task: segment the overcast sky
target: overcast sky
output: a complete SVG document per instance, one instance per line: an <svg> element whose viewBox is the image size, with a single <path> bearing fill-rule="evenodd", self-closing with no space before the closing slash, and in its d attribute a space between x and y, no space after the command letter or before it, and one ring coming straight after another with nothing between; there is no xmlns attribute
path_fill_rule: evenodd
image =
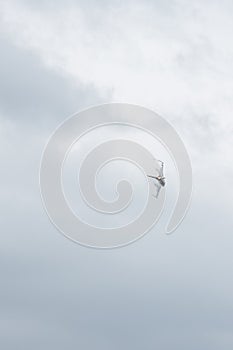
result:
<svg viewBox="0 0 233 350"><path fill-rule="evenodd" d="M0 205L1 209L0 264L1 287L0 292L0 349L45 350L81 349L90 350L146 349L177 350L233 350L233 288L232 273L233 259L232 178L233 174L232 153L233 142L232 133L233 49L232 45L233 27L232 17L233 5L232 1L153 1L109 0L69 1L0 0L0 154L1 160ZM192 161L194 176L194 192L191 208L185 220L171 237L164 234L165 216L153 231L132 245L120 249L105 251L85 248L66 239L52 226L42 207L38 182L40 159L47 140L53 130L70 115L88 106L111 101L133 103L150 108L168 119L178 131L186 145Z"/></svg>

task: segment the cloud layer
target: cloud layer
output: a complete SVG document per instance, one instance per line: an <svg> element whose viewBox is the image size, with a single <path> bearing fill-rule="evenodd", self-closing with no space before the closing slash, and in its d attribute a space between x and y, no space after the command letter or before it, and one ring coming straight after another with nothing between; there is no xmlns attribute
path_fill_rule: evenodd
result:
<svg viewBox="0 0 233 350"><path fill-rule="evenodd" d="M231 42L233 27L231 16L233 4L229 1L190 1L125 1L92 1L84 2L70 1L25 1L1 2L1 38L0 92L1 218L0 270L1 276L1 348L6 349L86 349L191 349L231 350L233 346L232 325L233 304L232 261L232 155L232 96L233 54ZM168 118L180 133L191 155L195 176L193 203L189 214L177 233L169 237L162 235L167 215L154 230L137 243L122 249L107 252L85 249L67 240L55 230L44 213L39 196L38 175L41 155L48 137L55 127L69 115L90 105L111 101L116 101L140 104L153 109Z"/></svg>

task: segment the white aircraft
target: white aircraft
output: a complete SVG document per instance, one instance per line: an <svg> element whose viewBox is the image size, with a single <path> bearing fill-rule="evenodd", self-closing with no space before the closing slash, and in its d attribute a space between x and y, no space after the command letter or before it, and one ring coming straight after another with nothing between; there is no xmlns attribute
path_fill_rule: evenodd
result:
<svg viewBox="0 0 233 350"><path fill-rule="evenodd" d="M156 169L156 170L158 173L157 177L156 175L147 175L148 177L153 179L156 180L157 180L154 184L157 188L157 194L154 196L157 198L159 194L161 187L164 187L166 183L165 182L165 178L163 173L164 163L162 161L158 160L158 163L159 161L161 165L160 169Z"/></svg>

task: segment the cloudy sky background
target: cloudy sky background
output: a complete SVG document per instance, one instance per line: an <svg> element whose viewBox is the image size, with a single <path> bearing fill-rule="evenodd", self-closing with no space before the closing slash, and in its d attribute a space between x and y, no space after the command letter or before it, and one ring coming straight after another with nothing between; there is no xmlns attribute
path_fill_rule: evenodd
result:
<svg viewBox="0 0 233 350"><path fill-rule="evenodd" d="M0 90L1 218L0 271L1 275L0 342L2 349L104 349L193 349L229 350L233 348L233 293L232 270L233 263L232 212L232 185L233 167L232 163L233 51L232 42L233 28L232 15L233 5L231 1L103 1L5 1L0 2L0 49ZM125 248L108 251L88 249L71 242L58 233L47 218L41 203L38 181L39 165L44 146L51 132L68 116L88 106L111 101L139 104L153 109L172 123L184 140L192 160L194 175L194 191L191 210L180 228L171 236L164 236L165 218L144 238Z"/></svg>

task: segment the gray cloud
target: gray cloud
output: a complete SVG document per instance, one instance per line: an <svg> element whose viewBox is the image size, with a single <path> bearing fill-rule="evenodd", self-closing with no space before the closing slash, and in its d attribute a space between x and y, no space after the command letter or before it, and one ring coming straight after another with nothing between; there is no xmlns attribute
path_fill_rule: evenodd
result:
<svg viewBox="0 0 233 350"><path fill-rule="evenodd" d="M7 36L0 36L1 54L1 59L0 72L1 76L0 89L0 113L15 121L27 122L38 125L43 122L55 119L57 121L62 120L79 109L84 108L92 104L99 103L103 101L93 87L82 84L78 84L60 72L46 68L39 58L30 50L25 50L13 45Z"/></svg>

